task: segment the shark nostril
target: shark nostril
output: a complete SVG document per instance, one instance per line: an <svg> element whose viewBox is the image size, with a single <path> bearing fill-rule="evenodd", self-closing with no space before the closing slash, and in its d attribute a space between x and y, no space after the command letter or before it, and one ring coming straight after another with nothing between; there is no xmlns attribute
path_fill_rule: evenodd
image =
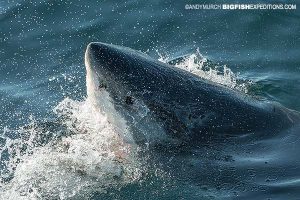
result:
<svg viewBox="0 0 300 200"><path fill-rule="evenodd" d="M107 87L106 83L103 83L103 82L99 84L98 88L101 89L106 89Z"/></svg>
<svg viewBox="0 0 300 200"><path fill-rule="evenodd" d="M99 84L98 87L100 89L106 89L107 87L107 85L105 81L98 79Z"/></svg>

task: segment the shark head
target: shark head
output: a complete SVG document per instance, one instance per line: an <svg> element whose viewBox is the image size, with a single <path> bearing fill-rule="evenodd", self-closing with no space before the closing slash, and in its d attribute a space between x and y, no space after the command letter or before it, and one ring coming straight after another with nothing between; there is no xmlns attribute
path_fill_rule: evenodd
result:
<svg viewBox="0 0 300 200"><path fill-rule="evenodd" d="M157 111L163 107L154 103L154 100L162 99L166 91L164 85L167 84L167 72L163 72L168 70L169 66L163 67L164 64L157 61L138 51L133 50L129 48L103 43L93 42L88 45L85 54L85 62L87 74L87 94L92 103L104 113L110 122L115 124L120 134L127 135L132 135L134 141L146 143L155 140L160 141L166 138L163 122L156 118L151 110L156 106Z"/></svg>

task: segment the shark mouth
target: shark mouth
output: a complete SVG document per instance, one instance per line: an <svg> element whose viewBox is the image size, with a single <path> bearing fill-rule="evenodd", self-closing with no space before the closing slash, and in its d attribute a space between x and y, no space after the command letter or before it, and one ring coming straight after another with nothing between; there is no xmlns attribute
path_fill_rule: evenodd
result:
<svg viewBox="0 0 300 200"><path fill-rule="evenodd" d="M115 131L122 141L130 144L134 144L134 140L129 132L126 120L117 112L115 108L113 103L113 99L108 95L110 94L106 91L106 87L105 85L99 76L92 68L89 63L88 57L86 52L85 56L86 76L87 99L88 102L93 105L94 109L103 114L107 119L109 123L113 125Z"/></svg>

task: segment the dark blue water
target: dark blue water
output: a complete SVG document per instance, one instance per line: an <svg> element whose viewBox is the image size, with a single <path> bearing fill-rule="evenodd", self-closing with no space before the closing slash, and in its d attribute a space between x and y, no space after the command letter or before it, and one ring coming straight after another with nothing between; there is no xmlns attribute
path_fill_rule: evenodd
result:
<svg viewBox="0 0 300 200"><path fill-rule="evenodd" d="M6 176L7 168L6 162L13 156L6 151L8 140L20 139L20 127L27 127L34 121L35 131L45 139L36 146L42 146L54 138L68 137L61 119L53 112L53 108L67 98L80 102L85 101L86 93L84 58L85 48L89 42L98 41L126 46L146 52L153 57L158 58L157 51L171 58L195 52L197 47L203 55L215 63L225 64L242 79L254 82L248 89L250 94L259 96L264 99L276 101L288 108L300 111L300 8L294 10L184 10L186 3L201 3L201 1L129 1L125 2L113 1L0 1L0 100L1 166L2 192L19 193L16 185L20 177L14 177L13 172ZM173 162L177 169L167 170L165 165L154 164L146 168L140 177L133 181L105 186L105 193L93 190L85 193L80 190L69 197L63 196L56 190L39 196L39 188L36 192L23 192L20 196L30 199L140 199L300 199L300 140L299 129L290 129L268 139L260 139L249 137L232 139L231 144L221 144L217 147L203 147L193 154L176 156ZM14 165L13 170L27 160L22 153L13 152L21 156ZM82 183L69 185L66 190L70 191ZM181 176L179 171L190 171L190 176ZM35 148L26 156L35 155ZM10 199L18 199L13 194Z"/></svg>

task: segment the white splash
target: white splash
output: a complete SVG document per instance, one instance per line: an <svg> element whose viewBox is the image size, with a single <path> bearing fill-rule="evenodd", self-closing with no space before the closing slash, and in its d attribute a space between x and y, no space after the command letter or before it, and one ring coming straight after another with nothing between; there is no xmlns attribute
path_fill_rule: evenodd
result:
<svg viewBox="0 0 300 200"><path fill-rule="evenodd" d="M248 81L238 81L238 74L233 73L230 68L225 65L218 65L210 63L210 61L200 53L198 48L195 53L182 57L179 59L175 59L173 65L176 67L183 69L192 73L200 77L211 81L228 87L234 89L247 93L248 86L252 83ZM169 56L164 56L158 52L159 57L159 61L167 63L171 60L167 57Z"/></svg>
<svg viewBox="0 0 300 200"><path fill-rule="evenodd" d="M122 139L116 132L114 127L107 120L106 116L100 112L87 100L82 102L76 101L66 98L55 107L54 111L61 120L62 125L66 126L70 134L69 135L60 137L44 146L38 146L35 142L38 135L43 135L35 120L32 121L32 128L28 129L20 128L18 132L26 132L27 137L13 140L7 139L6 143L1 152L8 150L11 159L7 162L8 170L7 174L14 174L13 179L7 183L1 185L0 194L1 199L36 199L45 198L66 199L74 197L79 198L94 192L104 192L107 187L118 186L137 180L140 176L139 165L132 150L132 146L124 143ZM24 146L28 147L25 151L21 151ZM8 177L3 173L2 178Z"/></svg>

